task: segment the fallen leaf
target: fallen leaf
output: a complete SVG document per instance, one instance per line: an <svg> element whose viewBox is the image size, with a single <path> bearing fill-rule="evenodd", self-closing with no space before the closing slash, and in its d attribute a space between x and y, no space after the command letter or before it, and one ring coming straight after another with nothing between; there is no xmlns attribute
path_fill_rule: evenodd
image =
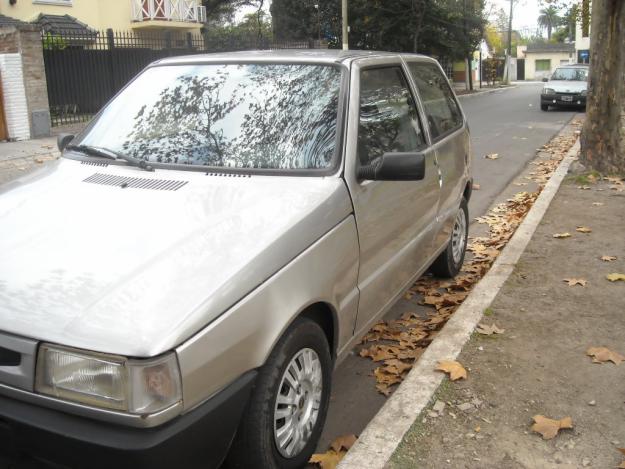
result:
<svg viewBox="0 0 625 469"><path fill-rule="evenodd" d="M587 185L582 185L584 186L578 186L578 189L585 190L590 190L591 188L591 187Z"/></svg>
<svg viewBox="0 0 625 469"><path fill-rule="evenodd" d="M586 351L587 355L593 358L593 363L605 363L611 361L618 366L622 361L625 361L625 357L605 347L591 347Z"/></svg>
<svg viewBox="0 0 625 469"><path fill-rule="evenodd" d="M587 283L587 280L583 279L571 278L567 278L563 279L563 281L568 283L568 286L572 286L579 285L585 287Z"/></svg>
<svg viewBox="0 0 625 469"><path fill-rule="evenodd" d="M589 233L592 232L592 229L588 227L582 226L578 226L576 229L577 232L585 233Z"/></svg>
<svg viewBox="0 0 625 469"><path fill-rule="evenodd" d="M542 435L543 439L548 440L555 437L561 429L573 429L573 423L571 417L566 417L559 420L554 420L541 415L537 415L533 417L535 423L532 425L531 430Z"/></svg>
<svg viewBox="0 0 625 469"><path fill-rule="evenodd" d="M335 469L339 463L346 453L339 454L332 450L330 450L325 453L321 453L313 454L309 460L309 464L313 464L322 469Z"/></svg>
<svg viewBox="0 0 625 469"><path fill-rule="evenodd" d="M602 255L600 259L605 262L609 262L613 261L617 259L617 257L615 256L604 255L603 257Z"/></svg>
<svg viewBox="0 0 625 469"><path fill-rule="evenodd" d="M330 448L338 453L342 450L348 451L353 445L357 441L357 437L352 434L348 435L344 435L337 438L331 443Z"/></svg>
<svg viewBox="0 0 625 469"><path fill-rule="evenodd" d="M451 381L454 381L460 379L467 379L467 372L463 366L459 362L455 361L446 360L442 360L437 364L436 370L441 371L448 373Z"/></svg>
<svg viewBox="0 0 625 469"><path fill-rule="evenodd" d="M499 155L496 153L486 154L485 157L486 159L495 160L499 158Z"/></svg>
<svg viewBox="0 0 625 469"><path fill-rule="evenodd" d="M484 335L502 334L506 331L497 327L496 324L489 325L485 325L479 324L476 329L476 333L477 332Z"/></svg>
<svg viewBox="0 0 625 469"><path fill-rule="evenodd" d="M625 281L625 274L619 273L611 273L606 276L607 279L612 282L621 281Z"/></svg>
<svg viewBox="0 0 625 469"><path fill-rule="evenodd" d="M473 184L472 189L475 190L480 190L481 187L480 184Z"/></svg>
<svg viewBox="0 0 625 469"><path fill-rule="evenodd" d="M565 233L557 233L553 235L553 237L559 239L571 237L571 234L567 232L563 232Z"/></svg>
<svg viewBox="0 0 625 469"><path fill-rule="evenodd" d="M602 206L605 204L601 202L593 202L592 205L595 206Z"/></svg>
<svg viewBox="0 0 625 469"><path fill-rule="evenodd" d="M618 469L625 469L625 461L623 461L618 467ZM617 450L621 452L624 456L625 454L625 448L617 448Z"/></svg>

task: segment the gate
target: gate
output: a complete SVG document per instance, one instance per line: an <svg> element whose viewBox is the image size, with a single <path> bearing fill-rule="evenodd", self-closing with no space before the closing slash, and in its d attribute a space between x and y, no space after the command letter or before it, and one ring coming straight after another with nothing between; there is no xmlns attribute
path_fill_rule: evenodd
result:
<svg viewBox="0 0 625 469"><path fill-rule="evenodd" d="M78 35L74 31L54 35L44 34L42 38L44 61L52 126L88 121L96 113L130 80L151 62L170 56L194 54L208 52L259 49L311 48L317 46L313 41L306 41L279 43L255 36L222 37L215 41L210 40L211 47L206 47L207 40L200 34L174 34L170 32L136 35L132 32L115 32L109 29L104 32L91 31Z"/></svg>
<svg viewBox="0 0 625 469"><path fill-rule="evenodd" d="M517 75L516 79L519 80L525 80L525 59L517 59Z"/></svg>

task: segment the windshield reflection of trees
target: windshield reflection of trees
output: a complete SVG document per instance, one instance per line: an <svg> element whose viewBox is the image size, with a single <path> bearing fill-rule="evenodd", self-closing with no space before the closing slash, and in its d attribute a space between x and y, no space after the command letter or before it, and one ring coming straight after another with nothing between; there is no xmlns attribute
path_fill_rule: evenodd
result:
<svg viewBox="0 0 625 469"><path fill-rule="evenodd" d="M175 85L163 89L154 103L144 105L135 116L133 127L122 147L126 154L149 161L227 167L303 169L323 168L329 166L334 153L340 77L340 71L334 67L303 65L221 65L207 67L207 71L201 74L185 75L178 78Z"/></svg>

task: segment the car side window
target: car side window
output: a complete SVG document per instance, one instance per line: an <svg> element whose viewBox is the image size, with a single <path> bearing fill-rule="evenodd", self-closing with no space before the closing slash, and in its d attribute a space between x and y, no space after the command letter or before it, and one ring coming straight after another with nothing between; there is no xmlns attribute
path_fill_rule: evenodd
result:
<svg viewBox="0 0 625 469"><path fill-rule="evenodd" d="M433 140L460 127L463 121L462 114L452 91L446 79L437 66L431 63L417 63L413 62L408 64L410 72L416 84L427 118Z"/></svg>
<svg viewBox="0 0 625 469"><path fill-rule="evenodd" d="M360 164L367 165L387 152L413 152L425 146L425 140L413 97L409 89L407 81L400 66L391 66L382 68L364 69L360 75L360 110L358 140L358 155Z"/></svg>

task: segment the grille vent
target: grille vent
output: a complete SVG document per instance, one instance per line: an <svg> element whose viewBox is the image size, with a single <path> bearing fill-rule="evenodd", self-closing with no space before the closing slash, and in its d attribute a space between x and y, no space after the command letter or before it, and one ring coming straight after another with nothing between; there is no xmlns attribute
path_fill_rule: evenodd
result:
<svg viewBox="0 0 625 469"><path fill-rule="evenodd" d="M82 181L84 182L103 185L116 186L124 188L132 188L156 190L163 190L176 191L188 183L188 181L173 180L155 179L146 178L128 177L106 174L100 173L96 173Z"/></svg>
<svg viewBox="0 0 625 469"><path fill-rule="evenodd" d="M21 354L17 352L0 347L0 366L16 366L20 365L21 361Z"/></svg>
<svg viewBox="0 0 625 469"><path fill-rule="evenodd" d="M110 164L102 162L86 161L81 161L81 164L86 165L99 166L106 167Z"/></svg>
<svg viewBox="0 0 625 469"><path fill-rule="evenodd" d="M229 173L210 172L206 173L207 176L226 177L232 177L247 178L251 178L251 175L249 174L233 173Z"/></svg>

